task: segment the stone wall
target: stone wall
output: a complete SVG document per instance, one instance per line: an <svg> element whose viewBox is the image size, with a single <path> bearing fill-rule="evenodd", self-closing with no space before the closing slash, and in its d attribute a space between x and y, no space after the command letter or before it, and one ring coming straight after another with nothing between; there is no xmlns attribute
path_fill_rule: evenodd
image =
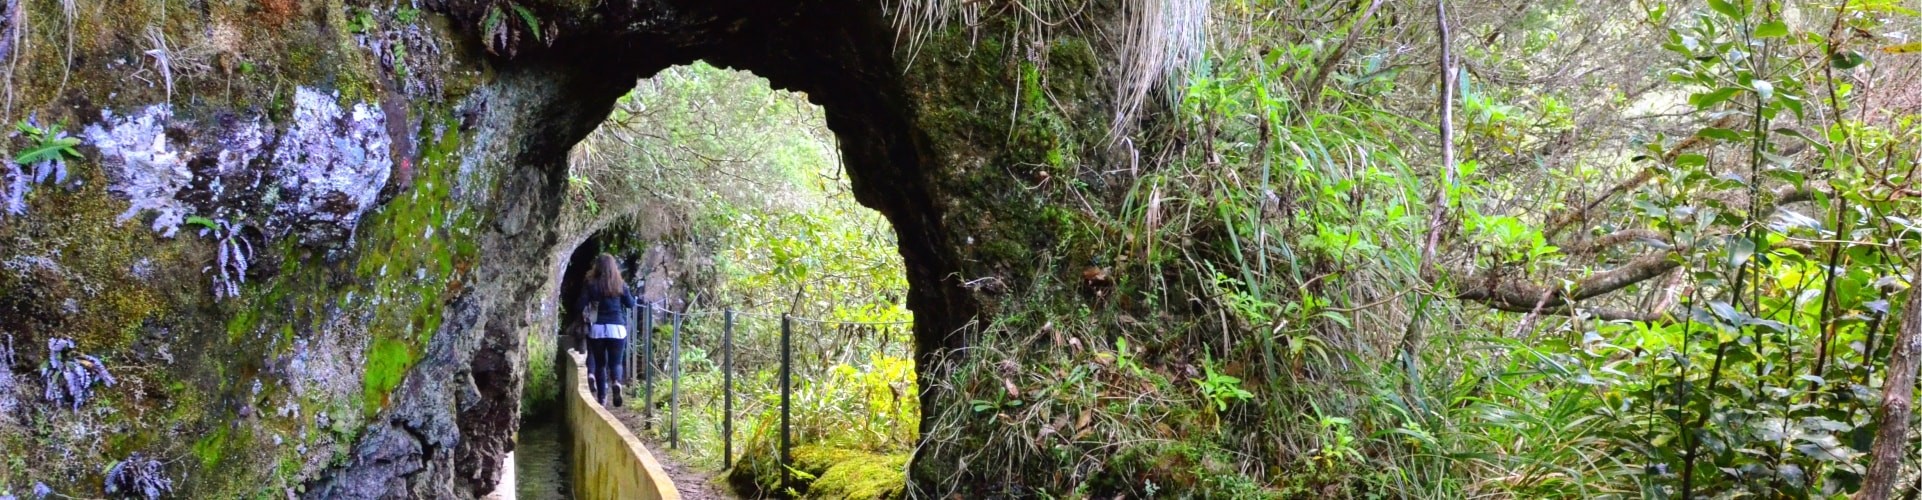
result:
<svg viewBox="0 0 1922 500"><path fill-rule="evenodd" d="M571 443L570 460L571 490L577 498L588 500L613 499L658 500L677 500L681 497L668 475L642 443L612 414L593 400L592 392L583 376L585 356L577 351L569 350L561 371L566 418Z"/></svg>

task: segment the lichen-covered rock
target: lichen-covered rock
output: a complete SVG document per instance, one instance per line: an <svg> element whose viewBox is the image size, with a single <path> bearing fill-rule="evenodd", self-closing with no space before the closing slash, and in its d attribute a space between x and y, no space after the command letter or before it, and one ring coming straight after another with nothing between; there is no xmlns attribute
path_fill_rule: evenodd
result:
<svg viewBox="0 0 1922 500"><path fill-rule="evenodd" d="M294 94L294 111L289 128L281 138L272 158L272 177L279 180L272 226L297 233L304 244L330 246L345 242L386 184L393 169L386 117L378 106L365 103L342 104L335 95L302 86Z"/></svg>
<svg viewBox="0 0 1922 500"><path fill-rule="evenodd" d="M26 210L26 196L31 189L30 176L21 166L10 159L0 159L0 217L8 215L23 215Z"/></svg>
<svg viewBox="0 0 1922 500"><path fill-rule="evenodd" d="M103 111L100 121L84 129L87 142L99 151L101 164L109 174L113 191L126 198L130 205L118 218L123 222L145 211L153 211L156 215L149 227L167 237L172 237L194 211L175 196L192 182L192 173L187 167L187 159L177 147L170 145L166 135L166 123L172 117L168 106L148 106L129 116L116 116L110 111Z"/></svg>
<svg viewBox="0 0 1922 500"><path fill-rule="evenodd" d="M155 213L151 229L172 238L191 215L223 220L256 217L270 238L296 233L304 244L331 248L346 241L387 182L393 168L386 117L379 107L365 103L343 104L333 94L302 86L293 93L293 115L284 133L275 134L258 114L243 118L228 114L204 124L175 120L170 106L154 104L124 117L103 110L100 122L85 128L87 143L100 151L101 163L110 173L113 190L130 202L122 221L149 210ZM183 143L170 138L170 131L191 138ZM271 168L258 168L254 161L265 157ZM271 152L264 150L270 142L275 145Z"/></svg>

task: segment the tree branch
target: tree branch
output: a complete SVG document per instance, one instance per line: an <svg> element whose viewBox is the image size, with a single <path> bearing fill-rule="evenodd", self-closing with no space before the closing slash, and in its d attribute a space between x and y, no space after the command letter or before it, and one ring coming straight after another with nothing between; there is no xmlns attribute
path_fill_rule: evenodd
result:
<svg viewBox="0 0 1922 500"><path fill-rule="evenodd" d="M1382 0L1371 0L1370 4L1350 26L1347 35L1344 40L1319 66L1304 95L1308 95L1312 102L1317 104L1321 102L1321 91L1333 69L1345 56L1355 42L1361 32L1382 3Z"/></svg>
<svg viewBox="0 0 1922 500"><path fill-rule="evenodd" d="M1615 269L1591 275L1566 288L1557 288L1516 280L1502 280L1487 274L1482 286L1461 291L1456 295L1457 299L1478 302L1499 310L1525 313L1537 311L1555 314L1569 314L1572 303L1616 291L1659 276L1679 266L1681 253L1677 250L1641 256ZM1598 317L1602 311L1615 318L1654 321L1660 319L1656 314L1593 310Z"/></svg>
<svg viewBox="0 0 1922 500"><path fill-rule="evenodd" d="M1452 102L1456 81L1452 58L1452 45L1445 0L1436 0L1436 15L1440 52L1438 60L1438 70L1442 78L1442 84L1438 94L1440 166L1446 182L1436 189L1433 210L1429 222L1428 234L1421 250L1421 264L1423 274L1432 274L1434 254L1439 244L1440 235L1449 210L1448 202L1451 196L1451 191L1456 184L1453 141Z"/></svg>
<svg viewBox="0 0 1922 500"><path fill-rule="evenodd" d="M1623 244L1636 241L1642 241L1667 245L1672 245L1667 236L1660 232L1650 229L1627 229L1581 241L1568 243L1561 246L1564 252L1571 255L1582 255L1596 253Z"/></svg>

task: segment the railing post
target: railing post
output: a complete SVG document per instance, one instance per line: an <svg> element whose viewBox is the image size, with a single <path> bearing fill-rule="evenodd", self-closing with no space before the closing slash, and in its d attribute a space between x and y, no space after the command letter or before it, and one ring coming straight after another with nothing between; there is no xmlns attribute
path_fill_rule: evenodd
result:
<svg viewBox="0 0 1922 500"><path fill-rule="evenodd" d="M678 391L681 374L681 328L686 315L686 310L675 316L672 332L671 361L672 367L670 401L670 417L669 440L670 448L678 449Z"/></svg>
<svg viewBox="0 0 1922 500"><path fill-rule="evenodd" d="M638 339L638 332L640 325L639 311L635 310L629 317L626 326L630 333L627 337L628 347L620 352L620 361L624 368L622 383L627 386L632 386L637 379L636 371L637 367L635 361L637 357L634 352L633 345Z"/></svg>
<svg viewBox="0 0 1922 500"><path fill-rule="evenodd" d="M654 311L652 303L647 303L643 308L644 314L642 324L642 353L641 362L645 387L643 403L643 427L651 427L651 413L653 406L653 388L654 380L652 368L652 342Z"/></svg>
<svg viewBox="0 0 1922 500"><path fill-rule="evenodd" d="M730 307L724 313L723 348L724 405L723 420L723 434L724 448L723 453L724 469L731 469L732 405L732 363L731 359L732 343L731 339L734 322L734 311Z"/></svg>
<svg viewBox="0 0 1922 500"><path fill-rule="evenodd" d="M781 486L784 492L790 487L791 449L790 417L791 409L791 331L792 317L785 312L782 316L780 384L781 400L781 441L780 446Z"/></svg>

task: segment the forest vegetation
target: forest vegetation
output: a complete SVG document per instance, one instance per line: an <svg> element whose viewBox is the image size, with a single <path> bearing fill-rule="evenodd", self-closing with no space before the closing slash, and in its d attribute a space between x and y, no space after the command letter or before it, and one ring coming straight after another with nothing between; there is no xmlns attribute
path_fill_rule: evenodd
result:
<svg viewBox="0 0 1922 500"><path fill-rule="evenodd" d="M1896 399L1913 396L1918 321L1907 306L1918 268L1917 155L1922 139L1917 6L1888 1L1568 2L1219 2L1206 8L1205 48L1172 72L1174 92L1147 98L1143 107L1166 110L1170 148L1137 151L1126 165L1089 166L1049 151L1025 165L1034 190L1064 190L1121 202L1066 207L1069 226L1122 251L1083 262L1079 317L1004 318L1002 326L1049 338L1063 362L1020 380L1001 375L1022 370L985 366L999 396L970 401L968 411L1000 422L990 445L1039 450L1055 459L1021 465L1081 494L1242 496L1587 497L1818 497L1922 494L1914 418ZM699 65L663 72L623 99L607 126L577 149L577 189L629 181L672 202L711 261L710 303L853 320L904 318L894 298L906 287L884 254L892 239L848 201L816 201L839 187L831 139L796 97L743 90L751 78ZM860 343L828 380L809 381L809 441L847 441L880 452L913 443L914 416L894 404L843 404L912 376L897 357L851 355L885 347ZM1209 328L1151 327L1152 338L1102 333L1114 325L1173 321L1137 313L1193 307L1220 312ZM711 409L716 341L710 321L685 355L701 406ZM1026 66L1024 103L1051 107L1047 67ZM996 14L1046 26L1075 9L1064 3ZM1120 187L1085 184L1087 167L1143 171ZM751 399L768 395L766 364L740 372ZM712 412L699 416L694 449L714 449ZM1052 414L1032 398L1090 401L1078 411ZM764 357L775 341L760 327L742 345ZM1059 445L1086 441L1133 451L1111 455ZM895 435L842 424L888 420ZM742 428L765 440L766 414Z"/></svg>
<svg viewBox="0 0 1922 500"><path fill-rule="evenodd" d="M653 325L653 369L682 372L676 386L630 387L651 443L674 439L673 460L726 475L741 493L829 497L1198 498L1922 498L1922 417L1915 413L1922 335L1922 6L1913 0L655 0L262 0L0 1L0 390L0 497L468 498L492 491L518 424L554 407L562 289L574 245L662 262L665 306L686 316ZM796 487L772 484L781 314L795 316ZM735 310L731 361L722 359L726 310ZM722 379L732 374L734 410L722 411Z"/></svg>

